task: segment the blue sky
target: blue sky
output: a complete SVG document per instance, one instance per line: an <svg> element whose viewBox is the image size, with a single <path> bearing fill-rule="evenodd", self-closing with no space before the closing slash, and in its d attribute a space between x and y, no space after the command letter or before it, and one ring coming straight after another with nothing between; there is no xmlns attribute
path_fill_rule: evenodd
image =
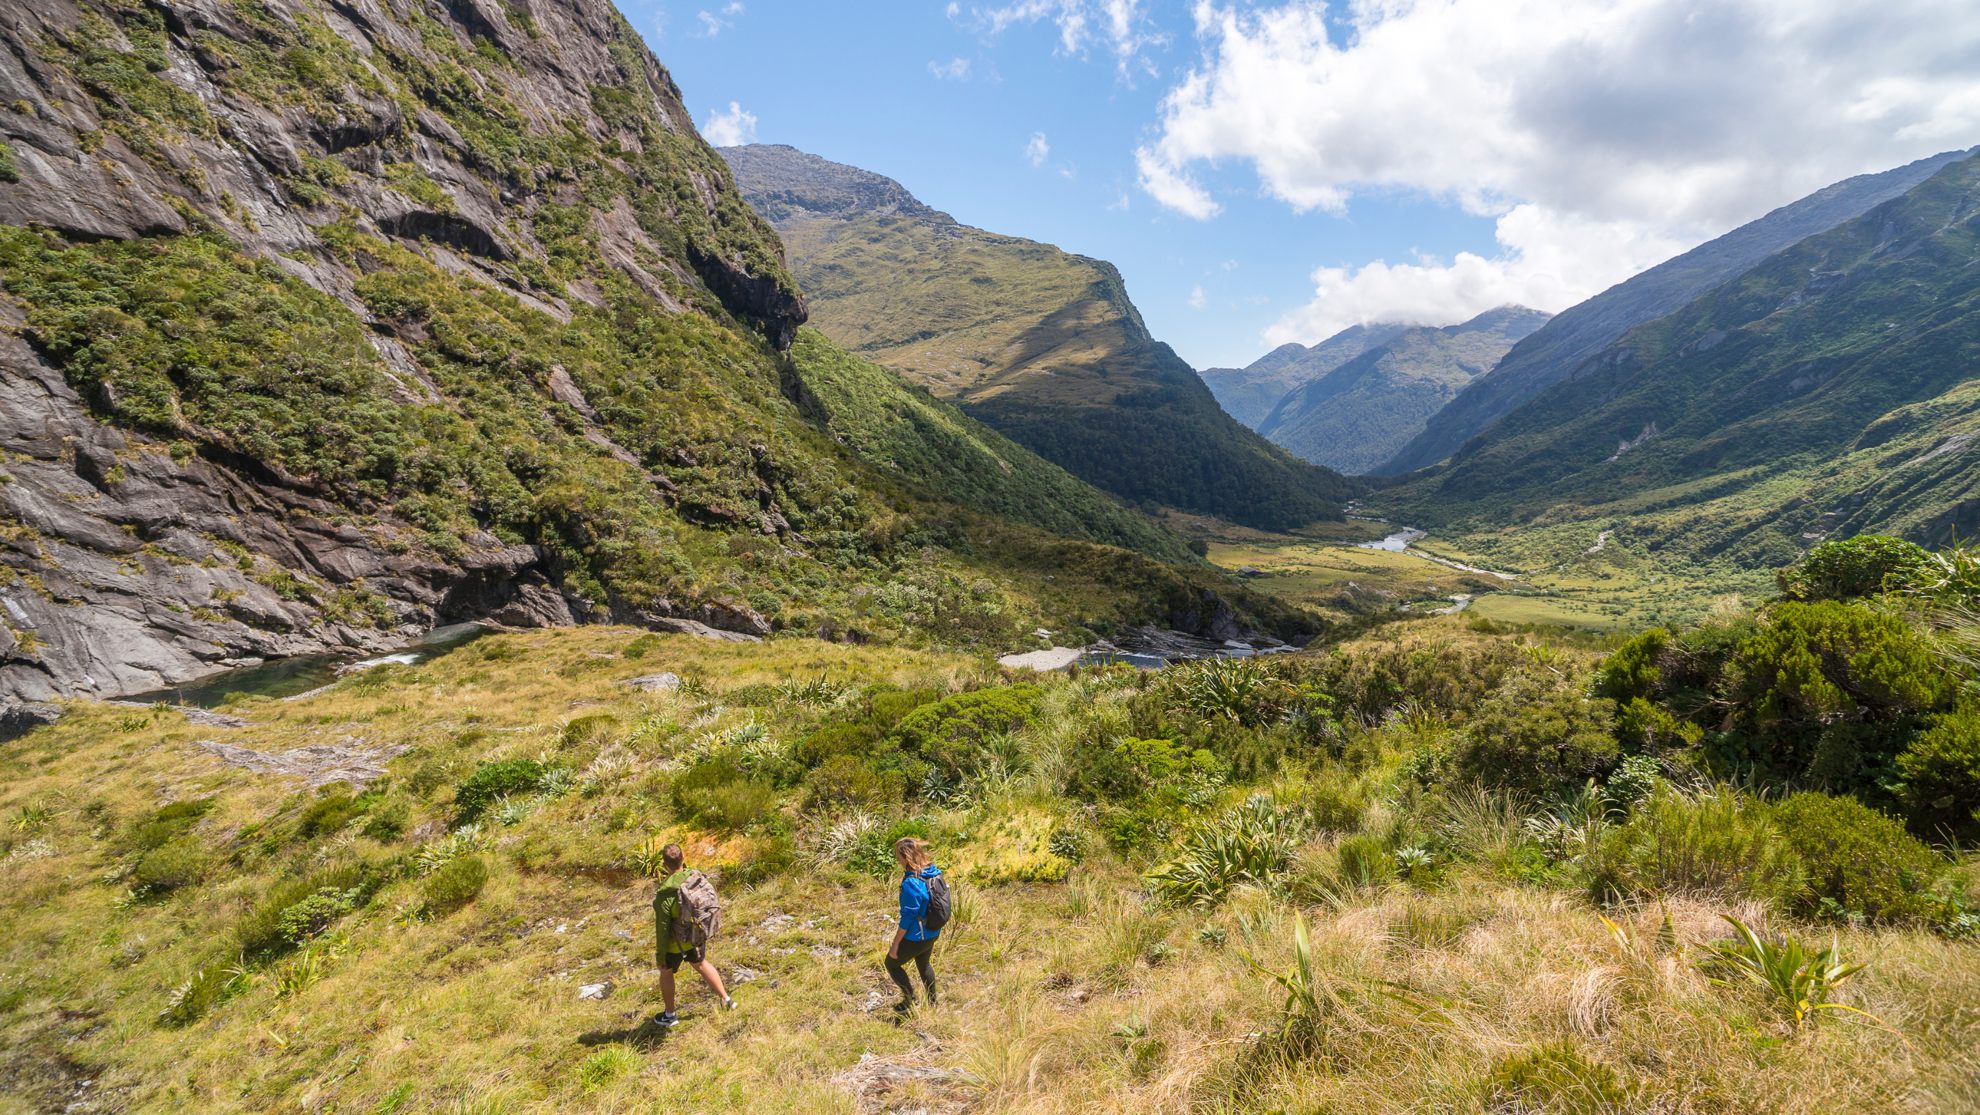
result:
<svg viewBox="0 0 1980 1115"><path fill-rule="evenodd" d="M676 78L705 133L736 129L887 175L962 222L1113 261L1154 333L1197 367L1248 363L1282 340L1314 341L1359 319L1450 323L1510 300L1556 311L1642 268L1837 179L1980 140L1980 20L1946 20L1946 0L1894 0L1879 7L1874 35L1848 0L1396 0L1350 8L1306 2L1212 4L1132 0L1005 0L991 3L621 0L621 7Z"/></svg>

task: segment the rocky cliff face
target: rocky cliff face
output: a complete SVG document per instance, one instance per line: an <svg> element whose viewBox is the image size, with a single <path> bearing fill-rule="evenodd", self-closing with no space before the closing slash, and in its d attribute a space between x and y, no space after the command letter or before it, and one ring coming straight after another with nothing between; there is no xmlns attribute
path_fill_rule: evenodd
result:
<svg viewBox="0 0 1980 1115"><path fill-rule="evenodd" d="M8 336L0 339L0 606L0 699L122 694L185 681L244 658L384 646L432 624L485 616L522 627L607 617L767 634L761 615L694 582L684 557L656 563L673 518L732 523L787 539L844 484L780 435L777 361L806 315L775 235L740 199L726 165L700 140L667 72L604 0L159 0L141 9L70 0L0 1L0 224L12 227L4 267Z"/></svg>

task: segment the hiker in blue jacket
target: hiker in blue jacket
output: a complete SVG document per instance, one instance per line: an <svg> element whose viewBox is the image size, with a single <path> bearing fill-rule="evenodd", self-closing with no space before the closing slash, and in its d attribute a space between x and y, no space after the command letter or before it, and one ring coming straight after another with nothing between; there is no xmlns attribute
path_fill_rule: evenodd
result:
<svg viewBox="0 0 1980 1115"><path fill-rule="evenodd" d="M905 873L900 890L900 920L884 965L889 975L902 991L903 1000L894 1007L895 1013L904 1015L914 1007L915 995L904 961L914 960L930 1007L937 1004L937 984L930 960L940 929L926 927L931 899L929 880L939 879L942 871L931 863L928 842L905 836L894 846L894 856Z"/></svg>

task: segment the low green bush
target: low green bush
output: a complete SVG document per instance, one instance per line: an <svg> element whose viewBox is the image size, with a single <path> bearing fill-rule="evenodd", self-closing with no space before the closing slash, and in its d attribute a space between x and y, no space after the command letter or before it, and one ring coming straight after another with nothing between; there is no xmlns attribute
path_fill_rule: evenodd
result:
<svg viewBox="0 0 1980 1115"><path fill-rule="evenodd" d="M857 755L843 754L829 759L806 776L804 806L808 810L839 811L882 808L902 801L908 790L906 772L899 769L883 769Z"/></svg>
<svg viewBox="0 0 1980 1115"><path fill-rule="evenodd" d="M1932 725L1895 761L1903 780L1902 798L1920 831L1944 830L1968 842L1980 837L1980 705L1963 700L1958 707L1934 718Z"/></svg>
<svg viewBox="0 0 1980 1115"><path fill-rule="evenodd" d="M1923 571L1930 557L1918 544L1896 537L1880 535L1861 535L1851 538L1823 542L1812 548L1800 563L1778 571L1775 578L1782 594L1797 601L1843 600L1903 587L1913 576Z"/></svg>
<svg viewBox="0 0 1980 1115"><path fill-rule="evenodd" d="M740 830L767 814L775 806L776 790L769 782L748 776L731 758L717 755L703 760L674 780L670 792L677 815L701 826L722 831Z"/></svg>
<svg viewBox="0 0 1980 1115"><path fill-rule="evenodd" d="M486 862L478 855L466 855L450 861L426 877L421 883L420 890L427 910L436 915L444 915L460 908L477 897L487 882L489 874Z"/></svg>
<svg viewBox="0 0 1980 1115"><path fill-rule="evenodd" d="M1614 734L1615 702L1606 698L1587 698L1577 692L1554 689L1533 679L1520 679L1510 683L1481 706L1452 750L1449 765L1454 777L1488 787L1517 790L1543 797L1606 775L1621 756Z"/></svg>
<svg viewBox="0 0 1980 1115"><path fill-rule="evenodd" d="M1666 784L1658 787L1623 824L1614 827L1581 859L1589 891L1597 900L1684 895L1723 901L1747 899L1788 903L1802 891L1803 864L1774 823L1765 804L1725 787L1689 794Z"/></svg>
<svg viewBox="0 0 1980 1115"><path fill-rule="evenodd" d="M362 813L363 809L351 795L338 793L323 798L312 804L303 811L298 820L297 833L300 838L306 840L339 831Z"/></svg>
<svg viewBox="0 0 1980 1115"><path fill-rule="evenodd" d="M955 775L972 775L980 768L989 738L1037 724L1040 693L1036 686L1020 684L956 695L913 711L901 720L894 733L903 750L911 752Z"/></svg>
<svg viewBox="0 0 1980 1115"><path fill-rule="evenodd" d="M661 644L659 637L653 634L645 634L635 638L626 646L622 652L623 657L630 660L637 660L658 649Z"/></svg>
<svg viewBox="0 0 1980 1115"><path fill-rule="evenodd" d="M326 886L312 895L284 909L277 919L278 929L283 938L294 944L298 944L320 933L341 916L355 908L362 898L362 889L356 888L341 891Z"/></svg>
<svg viewBox="0 0 1980 1115"><path fill-rule="evenodd" d="M530 759L511 759L491 763L485 762L457 784L455 794L456 824L471 823L498 799L533 793L551 768L538 761Z"/></svg>
<svg viewBox="0 0 1980 1115"><path fill-rule="evenodd" d="M361 834L381 843L397 840L403 835L411 815L410 804L402 798L394 798L371 810Z"/></svg>
<svg viewBox="0 0 1980 1115"><path fill-rule="evenodd" d="M1773 818L1788 846L1800 857L1805 871L1805 887L1799 905L1803 913L1830 918L1861 918L1884 923L1919 923L1933 920L1940 904L1929 892L1948 866L1942 858L1906 831L1900 822L1853 799L1811 792L1792 795L1772 808Z"/></svg>
<svg viewBox="0 0 1980 1115"><path fill-rule="evenodd" d="M182 838L149 850L140 857L131 873L131 882L136 891L147 894L162 893L198 883L211 867L211 857L191 838Z"/></svg>
<svg viewBox="0 0 1980 1115"><path fill-rule="evenodd" d="M148 818L136 824L131 833L130 842L138 851L149 851L160 847L180 837L195 823L215 808L218 799L206 798L173 803L160 808Z"/></svg>

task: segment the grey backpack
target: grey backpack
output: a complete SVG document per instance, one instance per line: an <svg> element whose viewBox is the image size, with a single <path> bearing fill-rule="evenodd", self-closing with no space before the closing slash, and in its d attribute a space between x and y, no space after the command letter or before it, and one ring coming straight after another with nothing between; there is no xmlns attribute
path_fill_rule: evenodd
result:
<svg viewBox="0 0 1980 1115"><path fill-rule="evenodd" d="M929 894L929 899L921 921L923 931L938 932L951 920L953 910L952 896L943 876L926 877L916 876L921 879Z"/></svg>
<svg viewBox="0 0 1980 1115"><path fill-rule="evenodd" d="M711 882L700 871L691 871L679 888L679 909L671 930L675 942L699 948L718 933L721 925L721 901Z"/></svg>

